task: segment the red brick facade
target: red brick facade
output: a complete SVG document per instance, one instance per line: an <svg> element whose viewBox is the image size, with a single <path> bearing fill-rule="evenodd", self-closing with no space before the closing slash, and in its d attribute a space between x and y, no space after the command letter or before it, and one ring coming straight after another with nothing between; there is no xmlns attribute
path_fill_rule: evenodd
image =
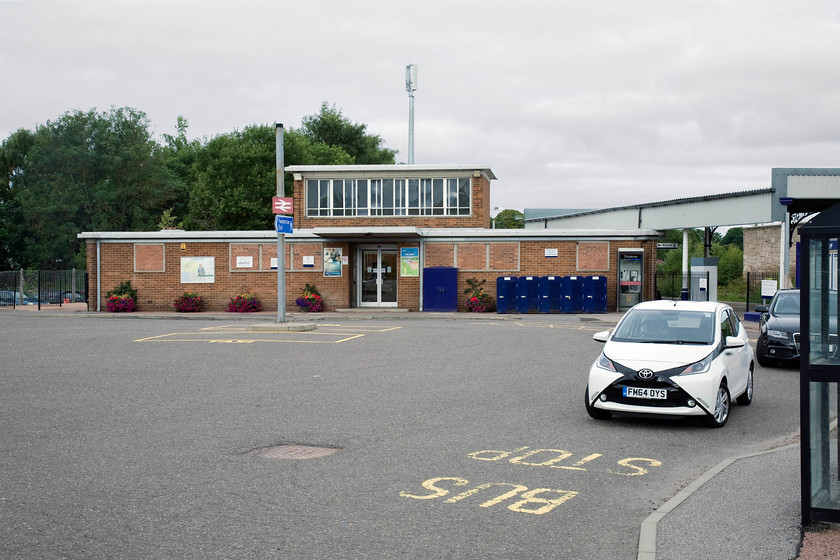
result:
<svg viewBox="0 0 840 560"><path fill-rule="evenodd" d="M608 280L608 311L617 309L618 248L644 248L644 299L652 299L656 238L651 232L617 235L607 231L588 237L576 229L575 235L558 230L491 230L489 194L492 173L485 169L465 172L472 180L471 215L307 218L303 188L307 173L295 173L295 233L285 236L285 260L286 309L296 311L295 301L306 284L314 285L322 295L328 310L359 307L362 279L370 267L361 262L363 250L382 248L398 265L388 272L397 282L395 305L411 311L421 311L422 269L418 276L401 276L401 249L416 249L421 267L457 267L459 307L463 310L467 279L485 280L484 289L495 297L498 276L606 276ZM223 311L232 297L245 292L256 293L266 309L277 308L277 270L271 268L271 260L276 258L277 241L275 232L190 232L165 230L158 232L85 233L80 236L87 241L91 302L95 309L104 310L106 293L129 279L138 292L137 311L172 311L175 300L186 291L199 293L205 299L207 311ZM211 282L190 282L196 278L181 273L197 260L212 266ZM342 257L340 268L325 267L325 253L339 251ZM403 168L399 166L383 166L383 175ZM343 177L352 176L353 167L346 167ZM343 235L342 228L353 228Z"/></svg>

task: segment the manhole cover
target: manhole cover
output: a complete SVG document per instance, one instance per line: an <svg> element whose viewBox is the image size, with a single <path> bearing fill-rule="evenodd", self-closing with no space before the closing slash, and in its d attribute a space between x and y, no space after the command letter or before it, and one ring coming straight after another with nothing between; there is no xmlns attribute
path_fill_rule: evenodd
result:
<svg viewBox="0 0 840 560"><path fill-rule="evenodd" d="M263 458L276 459L309 459L323 457L337 453L340 449L313 446L287 444L258 449L248 453Z"/></svg>

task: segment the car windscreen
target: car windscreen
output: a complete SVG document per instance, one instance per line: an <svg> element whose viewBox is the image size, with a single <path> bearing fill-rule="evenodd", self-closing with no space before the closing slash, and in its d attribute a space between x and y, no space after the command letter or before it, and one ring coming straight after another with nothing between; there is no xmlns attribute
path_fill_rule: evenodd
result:
<svg viewBox="0 0 840 560"><path fill-rule="evenodd" d="M771 311L774 315L800 315L800 292L780 292L774 300Z"/></svg>
<svg viewBox="0 0 840 560"><path fill-rule="evenodd" d="M617 342L655 343L668 344L692 344L709 345L714 343L716 325L714 312L670 310L630 309L613 333L611 340Z"/></svg>

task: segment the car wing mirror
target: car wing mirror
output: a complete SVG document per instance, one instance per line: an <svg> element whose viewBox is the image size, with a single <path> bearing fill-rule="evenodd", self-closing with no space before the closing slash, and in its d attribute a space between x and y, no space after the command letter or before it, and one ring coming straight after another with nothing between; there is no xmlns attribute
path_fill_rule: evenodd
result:
<svg viewBox="0 0 840 560"><path fill-rule="evenodd" d="M745 342L738 337L732 336L726 336L725 347L726 349L739 348L745 346Z"/></svg>
<svg viewBox="0 0 840 560"><path fill-rule="evenodd" d="M754 306L754 310L757 312L764 313L768 311L768 306L763 304L762 304Z"/></svg>
<svg viewBox="0 0 840 560"><path fill-rule="evenodd" d="M602 331L595 333L593 336L593 340L604 343L608 340L610 335L611 331Z"/></svg>

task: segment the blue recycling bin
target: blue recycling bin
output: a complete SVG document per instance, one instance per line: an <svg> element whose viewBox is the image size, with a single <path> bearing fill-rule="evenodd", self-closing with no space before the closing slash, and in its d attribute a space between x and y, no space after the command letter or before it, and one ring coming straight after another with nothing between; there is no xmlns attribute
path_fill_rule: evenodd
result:
<svg viewBox="0 0 840 560"><path fill-rule="evenodd" d="M578 314L583 313L583 277L579 276L568 276L563 278L562 287L562 303L561 308L563 314Z"/></svg>
<svg viewBox="0 0 840 560"><path fill-rule="evenodd" d="M423 310L431 312L457 312L458 308L457 275L458 269L453 267L428 267L423 269Z"/></svg>
<svg viewBox="0 0 840 560"><path fill-rule="evenodd" d="M584 279L583 288L584 299L583 300L583 309L584 313L606 313L607 307L607 277L602 275L600 276L589 276Z"/></svg>
<svg viewBox="0 0 840 560"><path fill-rule="evenodd" d="M539 312L545 314L562 312L562 277L558 276L546 276L541 278L540 289L540 293Z"/></svg>
<svg viewBox="0 0 840 560"><path fill-rule="evenodd" d="M496 287L496 308L498 314L516 313L518 277L506 276L497 278Z"/></svg>
<svg viewBox="0 0 840 560"><path fill-rule="evenodd" d="M541 277L533 276L525 276L518 279L517 294L517 311L520 313L538 313L540 304L540 289Z"/></svg>

